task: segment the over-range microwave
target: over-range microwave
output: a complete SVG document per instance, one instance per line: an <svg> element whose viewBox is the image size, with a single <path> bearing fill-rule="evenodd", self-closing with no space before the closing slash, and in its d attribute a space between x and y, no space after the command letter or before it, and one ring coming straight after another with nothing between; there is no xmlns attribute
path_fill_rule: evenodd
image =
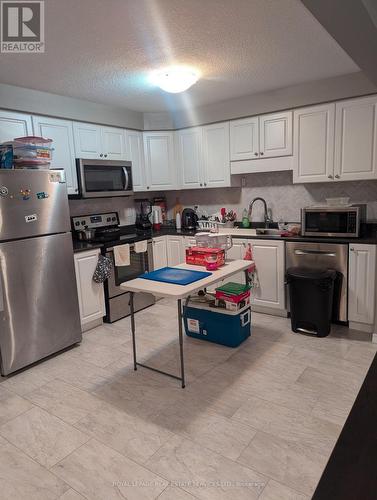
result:
<svg viewBox="0 0 377 500"><path fill-rule="evenodd" d="M359 237L360 233L360 227L361 221L364 221L366 217L366 207L363 205L354 205L350 206L334 207L329 206L321 207L311 207L303 208L301 212L302 232L302 236L346 237Z"/></svg>
<svg viewBox="0 0 377 500"><path fill-rule="evenodd" d="M78 197L83 198L95 198L110 197L129 196L133 194L132 171L132 165L131 161L107 160L81 159L76 159L76 163L78 179Z"/></svg>

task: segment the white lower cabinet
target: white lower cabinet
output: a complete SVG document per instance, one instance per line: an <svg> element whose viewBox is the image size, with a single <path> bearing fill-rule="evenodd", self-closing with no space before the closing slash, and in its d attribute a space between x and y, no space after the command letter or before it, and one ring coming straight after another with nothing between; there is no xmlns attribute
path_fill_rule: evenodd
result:
<svg viewBox="0 0 377 500"><path fill-rule="evenodd" d="M88 324L101 319L105 314L104 288L102 284L95 283L93 280L93 275L96 268L100 251L98 248L93 250L80 252L74 255L75 268L78 294L80 317L82 327L84 331Z"/></svg>
<svg viewBox="0 0 377 500"><path fill-rule="evenodd" d="M252 304L255 306L283 311L286 309L285 300L285 246L284 241L262 240L255 240L248 240L252 247L253 254L253 258L255 262L260 286L252 291Z"/></svg>
<svg viewBox="0 0 377 500"><path fill-rule="evenodd" d="M185 262L185 257L183 237L179 235L167 235L167 256L168 266L175 266L181 264Z"/></svg>
<svg viewBox="0 0 377 500"><path fill-rule="evenodd" d="M154 270L162 268L167 267L168 263L167 252L167 243L166 236L157 237L152 239L153 245L153 266Z"/></svg>
<svg viewBox="0 0 377 500"><path fill-rule="evenodd" d="M358 244L350 244L349 251L349 265L348 316L350 322L372 325L375 319L376 268L376 245Z"/></svg>

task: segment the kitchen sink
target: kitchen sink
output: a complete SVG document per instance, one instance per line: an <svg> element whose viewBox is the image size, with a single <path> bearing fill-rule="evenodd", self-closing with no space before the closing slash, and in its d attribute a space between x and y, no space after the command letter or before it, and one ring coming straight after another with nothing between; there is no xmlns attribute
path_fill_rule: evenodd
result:
<svg viewBox="0 0 377 500"><path fill-rule="evenodd" d="M278 229L266 228L257 228L256 230L256 234L259 235L269 235L280 236L282 233L282 231Z"/></svg>

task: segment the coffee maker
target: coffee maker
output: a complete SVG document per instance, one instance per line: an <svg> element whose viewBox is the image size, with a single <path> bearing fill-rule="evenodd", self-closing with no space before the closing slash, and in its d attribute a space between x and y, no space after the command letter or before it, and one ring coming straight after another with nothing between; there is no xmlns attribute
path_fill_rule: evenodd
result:
<svg viewBox="0 0 377 500"><path fill-rule="evenodd" d="M182 213L182 229L187 230L195 230L197 225L198 217L194 209L189 208L185 208Z"/></svg>
<svg viewBox="0 0 377 500"><path fill-rule="evenodd" d="M139 210L136 215L136 219L135 224L136 228L142 231L147 231L151 230L152 226L150 218L152 211L152 202L148 199L136 199L135 202L139 204Z"/></svg>

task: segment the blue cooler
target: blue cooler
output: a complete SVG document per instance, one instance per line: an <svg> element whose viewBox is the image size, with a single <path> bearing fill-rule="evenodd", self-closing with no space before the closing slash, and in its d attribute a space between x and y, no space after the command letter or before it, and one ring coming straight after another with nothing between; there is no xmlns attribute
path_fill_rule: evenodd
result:
<svg viewBox="0 0 377 500"><path fill-rule="evenodd" d="M220 344L230 347L238 347L251 333L251 312L250 305L247 305L243 308L237 311L231 311L220 308L214 308L204 303L191 303L183 308L183 315L185 330L187 336Z"/></svg>

